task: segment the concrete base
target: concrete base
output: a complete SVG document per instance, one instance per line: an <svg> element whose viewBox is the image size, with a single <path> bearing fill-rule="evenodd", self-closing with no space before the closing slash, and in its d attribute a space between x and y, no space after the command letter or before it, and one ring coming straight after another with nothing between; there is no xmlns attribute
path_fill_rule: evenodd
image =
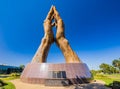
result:
<svg viewBox="0 0 120 89"><path fill-rule="evenodd" d="M70 81L70 83L75 84L73 83L84 82L83 79L86 80L91 78L91 74L86 64L84 63L63 63L59 64L43 63L29 63L25 68L21 75L20 79L22 79L20 80L27 83L38 84L43 84L47 85L45 84L52 85L47 82L46 84L47 79L48 80L50 81L53 80L58 81L55 79L61 80L59 79L64 79L65 81L65 79ZM50 77L50 72L52 71L57 71L55 72L64 71L65 73L65 77L63 78L54 78Z"/></svg>

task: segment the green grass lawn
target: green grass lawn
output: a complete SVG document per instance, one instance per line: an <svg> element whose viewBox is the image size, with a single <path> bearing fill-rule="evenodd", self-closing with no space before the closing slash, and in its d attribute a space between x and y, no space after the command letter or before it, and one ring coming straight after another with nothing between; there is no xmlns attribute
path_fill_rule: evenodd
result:
<svg viewBox="0 0 120 89"><path fill-rule="evenodd" d="M11 82L8 81L15 79L17 79L21 76L15 73L13 73L9 75L3 75L5 74L0 75L0 79L2 83L3 81L4 85L0 87L0 89L15 89L14 83L13 85Z"/></svg>
<svg viewBox="0 0 120 89"><path fill-rule="evenodd" d="M0 75L0 79L5 80L3 81L7 81L20 78L20 74L14 73L10 74L7 75L5 74Z"/></svg>
<svg viewBox="0 0 120 89"><path fill-rule="evenodd" d="M6 82L6 85L2 87L4 88L2 89L16 89L14 85L10 82Z"/></svg>
<svg viewBox="0 0 120 89"><path fill-rule="evenodd" d="M11 82L5 81L0 79L0 89L15 89L15 87Z"/></svg>
<svg viewBox="0 0 120 89"><path fill-rule="evenodd" d="M95 80L101 80L105 82L107 86L108 86L114 82L115 81L119 81L120 83L120 74L96 74L94 77Z"/></svg>
<svg viewBox="0 0 120 89"><path fill-rule="evenodd" d="M115 81L119 81L120 83L120 74L97 74L93 76L94 78L94 80L101 80L105 82L106 84L106 86L110 86L110 84L111 84ZM0 87L0 89L15 89L15 86L10 82L8 81L11 80L19 78L19 76L17 76L14 74L10 75L0 75L1 76L0 79L6 83L7 84L2 87Z"/></svg>

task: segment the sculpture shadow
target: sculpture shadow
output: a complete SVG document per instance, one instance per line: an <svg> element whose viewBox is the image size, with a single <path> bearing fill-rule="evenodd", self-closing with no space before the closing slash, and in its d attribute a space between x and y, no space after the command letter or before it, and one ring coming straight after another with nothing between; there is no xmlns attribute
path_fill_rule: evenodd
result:
<svg viewBox="0 0 120 89"><path fill-rule="evenodd" d="M105 86L112 88L113 89L120 89L120 81L114 81L108 85Z"/></svg>
<svg viewBox="0 0 120 89"><path fill-rule="evenodd" d="M0 87L4 86L8 84L6 83L0 79ZM0 88L0 89L1 89L2 88Z"/></svg>
<svg viewBox="0 0 120 89"><path fill-rule="evenodd" d="M69 81L62 80L61 82L63 86L69 86L69 84L70 86Z"/></svg>
<svg viewBox="0 0 120 89"><path fill-rule="evenodd" d="M86 84L77 84L74 89L110 89L108 88L102 84L98 83L90 83Z"/></svg>
<svg viewBox="0 0 120 89"><path fill-rule="evenodd" d="M77 84L82 84L89 83L88 79L87 79L83 76L84 77L79 76L81 77L77 76L75 76L77 77L73 79L69 79L69 83L70 85Z"/></svg>

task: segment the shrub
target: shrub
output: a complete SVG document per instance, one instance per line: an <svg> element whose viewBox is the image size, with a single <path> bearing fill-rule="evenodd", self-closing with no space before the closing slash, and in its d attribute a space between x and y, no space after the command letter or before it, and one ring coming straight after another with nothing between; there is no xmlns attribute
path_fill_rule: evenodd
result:
<svg viewBox="0 0 120 89"><path fill-rule="evenodd" d="M11 73L10 76L13 77L17 77L21 75L18 73Z"/></svg>
<svg viewBox="0 0 120 89"><path fill-rule="evenodd" d="M112 89L120 89L120 82L118 81L113 81L113 84Z"/></svg>

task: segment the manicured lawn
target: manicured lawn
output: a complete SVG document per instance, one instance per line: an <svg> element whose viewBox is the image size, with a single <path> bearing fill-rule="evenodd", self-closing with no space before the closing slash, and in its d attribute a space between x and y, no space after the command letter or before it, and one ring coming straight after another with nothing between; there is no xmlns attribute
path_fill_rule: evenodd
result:
<svg viewBox="0 0 120 89"><path fill-rule="evenodd" d="M9 81L14 79L18 79L20 76L15 73L11 73L13 74L7 75L2 74L4 75L0 75L0 79L2 83L3 81L4 85L0 87L0 89L15 89L15 86L10 82Z"/></svg>
<svg viewBox="0 0 120 89"><path fill-rule="evenodd" d="M0 89L15 89L15 87L12 83L7 81L7 82L3 80L0 79Z"/></svg>
<svg viewBox="0 0 120 89"><path fill-rule="evenodd" d="M107 84L105 85L110 85L111 84L115 81L119 81L120 83L120 74L98 74L94 76L94 79L97 80L101 80L105 82Z"/></svg>
<svg viewBox="0 0 120 89"><path fill-rule="evenodd" d="M0 75L0 79L7 81L15 79L20 78L20 75L15 74L17 73L13 73L8 75L4 74Z"/></svg>
<svg viewBox="0 0 120 89"><path fill-rule="evenodd" d="M10 82L6 82L6 85L2 87L4 88L2 89L15 89L15 86Z"/></svg>

